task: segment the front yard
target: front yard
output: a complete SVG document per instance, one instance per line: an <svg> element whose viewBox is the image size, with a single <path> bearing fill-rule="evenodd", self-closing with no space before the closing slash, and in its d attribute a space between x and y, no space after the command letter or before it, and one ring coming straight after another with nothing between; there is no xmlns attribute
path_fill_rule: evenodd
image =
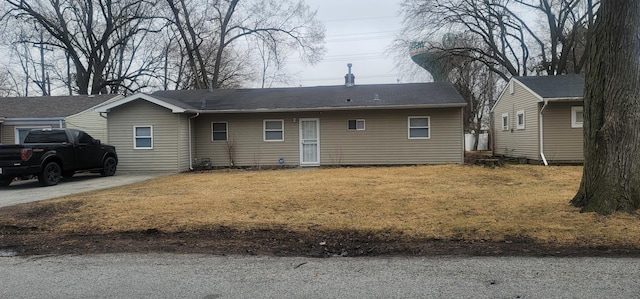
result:
<svg viewBox="0 0 640 299"><path fill-rule="evenodd" d="M89 248L89 252L119 251L162 251L201 252L226 253L221 249L240 241L242 250L253 253L305 255L305 251L342 251L351 246L351 252L375 254L431 254L423 243L439 243L446 247L489 246L481 255L504 252L503 246L514 246L508 253L548 254L577 248L582 253L596 248L599 254L606 252L637 254L640 249L640 214L618 214L602 216L591 213L582 214L568 203L578 188L582 168L575 166L551 167L516 165L495 169L456 165L434 166L345 168L301 169L268 171L225 170L174 175L124 187L0 209L0 247L16 248L25 253L46 253L45 247L68 248L52 252L82 252L81 248ZM122 240L127 238L142 239L148 248L139 248ZM39 244L37 240L50 240L46 236L56 236L61 244ZM413 250L397 249L407 243ZM381 250L383 244L396 250ZM251 237L262 240L251 245ZM260 246L279 247L275 251ZM227 253L243 253L236 248ZM297 244L303 248L287 248Z"/></svg>

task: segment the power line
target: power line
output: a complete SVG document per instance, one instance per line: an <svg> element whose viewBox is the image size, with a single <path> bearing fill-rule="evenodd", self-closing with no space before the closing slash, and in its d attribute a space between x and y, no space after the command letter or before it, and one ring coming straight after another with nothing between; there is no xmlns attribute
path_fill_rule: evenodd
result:
<svg viewBox="0 0 640 299"><path fill-rule="evenodd" d="M387 59L387 57L384 53L374 54L368 55L355 54L351 55L341 55L334 57L327 57L321 60L324 62L345 62L353 60L353 61L372 60L376 60ZM300 62L300 60L285 60L285 63L296 63Z"/></svg>
<svg viewBox="0 0 640 299"><path fill-rule="evenodd" d="M366 35L377 34L382 34L397 33L400 31L374 31L376 32L371 32L353 33L344 34L326 35L329 37L333 37L352 36Z"/></svg>
<svg viewBox="0 0 640 299"><path fill-rule="evenodd" d="M327 39L326 41L327 43L332 42L330 43L339 42L352 42L361 41L374 40L391 39L394 37L390 35L386 35L388 36L372 36L368 37L350 38L349 38Z"/></svg>
<svg viewBox="0 0 640 299"><path fill-rule="evenodd" d="M369 17L357 18L341 19L325 20L322 22L340 22L351 21L368 20L387 19L395 19L399 17L395 16L380 16L378 17Z"/></svg>

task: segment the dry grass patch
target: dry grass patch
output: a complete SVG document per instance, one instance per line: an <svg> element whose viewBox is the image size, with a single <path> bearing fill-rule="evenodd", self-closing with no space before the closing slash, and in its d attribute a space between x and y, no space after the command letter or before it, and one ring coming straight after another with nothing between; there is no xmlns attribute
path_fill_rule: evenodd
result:
<svg viewBox="0 0 640 299"><path fill-rule="evenodd" d="M380 231L399 231L410 237L426 238L500 241L510 237L530 238L543 243L604 245L619 244L640 247L640 218L638 214L616 214L609 216L582 214L568 204L578 187L582 168L573 166L555 167L527 166L512 166L494 169L456 165L437 166L307 169L272 171L248 171L232 170L174 175L124 187L69 197L43 203L50 206L72 201L77 208L59 212L50 220L51 229L62 232L111 232L156 229L168 232L185 231L222 226L244 229L278 228L303 232L310 229Z"/></svg>

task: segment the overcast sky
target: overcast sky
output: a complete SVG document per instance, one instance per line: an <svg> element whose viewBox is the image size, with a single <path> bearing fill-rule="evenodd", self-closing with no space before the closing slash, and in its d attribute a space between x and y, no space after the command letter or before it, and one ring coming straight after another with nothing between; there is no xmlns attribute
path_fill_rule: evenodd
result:
<svg viewBox="0 0 640 299"><path fill-rule="evenodd" d="M296 82L292 82L292 86L344 85L344 77L347 72L347 63L353 63L352 72L356 75L355 84L364 84L397 83L399 78L393 56L387 53L396 35L401 29L401 18L398 14L401 0L383 0L379 1L361 0L305 0L311 7L318 9L318 19L326 26L326 53L323 60L315 66L304 66L297 63L297 59L291 59L288 63L288 69L295 73ZM406 83L412 80L404 78L400 82ZM415 77L416 81L423 80Z"/></svg>

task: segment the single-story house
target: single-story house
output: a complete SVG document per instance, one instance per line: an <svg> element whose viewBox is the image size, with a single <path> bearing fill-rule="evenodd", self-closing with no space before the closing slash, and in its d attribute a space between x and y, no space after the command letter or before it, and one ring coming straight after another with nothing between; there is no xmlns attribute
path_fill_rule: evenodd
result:
<svg viewBox="0 0 640 299"><path fill-rule="evenodd" d="M93 108L109 101L123 98L123 95L110 95L58 96L34 97L14 97L0 98L0 144L16 144L21 143L29 130L41 128L73 128L85 131L97 139L107 142L106 118L98 114Z"/></svg>
<svg viewBox="0 0 640 299"><path fill-rule="evenodd" d="M583 161L583 103L584 75L568 75L527 77L515 77L510 80L491 110L493 119L493 128L494 154L513 158L526 159L530 162L553 163L579 163Z"/></svg>
<svg viewBox="0 0 640 299"><path fill-rule="evenodd" d="M463 107L467 104L450 83L443 83L352 85L285 88L160 91L151 94L136 94L99 106L96 111L107 115L109 142L116 146L119 154L119 169L126 171L147 171L180 172L194 167L193 162L209 159L213 166L226 167L230 166L247 167L343 165L384 165L462 163L464 154Z"/></svg>

